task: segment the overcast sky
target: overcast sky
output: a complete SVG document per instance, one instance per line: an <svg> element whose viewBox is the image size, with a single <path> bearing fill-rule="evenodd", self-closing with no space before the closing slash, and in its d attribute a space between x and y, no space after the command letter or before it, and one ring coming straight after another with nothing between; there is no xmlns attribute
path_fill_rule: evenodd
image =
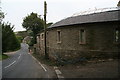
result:
<svg viewBox="0 0 120 80"><path fill-rule="evenodd" d="M101 8L112 7L116 7L119 0L46 0L47 4L47 22L52 22L54 23L61 20L62 19L66 18L73 15L75 13L82 12L80 11L85 11L90 9ZM44 5L44 0L2 0L1 3L2 11L7 14L6 15L4 20L5 22L9 22L13 25L15 25L15 31L19 31L26 30L22 28L22 24L23 18L32 12L36 13L40 15L43 15L44 11L43 7Z"/></svg>

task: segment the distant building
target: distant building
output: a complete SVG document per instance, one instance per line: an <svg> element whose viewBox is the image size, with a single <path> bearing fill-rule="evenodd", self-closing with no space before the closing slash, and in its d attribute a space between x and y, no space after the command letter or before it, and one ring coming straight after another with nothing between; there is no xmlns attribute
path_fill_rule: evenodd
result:
<svg viewBox="0 0 120 80"><path fill-rule="evenodd" d="M26 36L23 40L23 43L27 43L27 44L31 41L31 37L30 36Z"/></svg>
<svg viewBox="0 0 120 80"><path fill-rule="evenodd" d="M117 5L119 8L120 6L120 0L119 1Z"/></svg>
<svg viewBox="0 0 120 80"><path fill-rule="evenodd" d="M78 58L83 58L98 57L102 57L106 56L112 57L117 56L117 53L120 52L120 47L117 46L120 46L120 8L111 8L113 9L103 10L100 12L96 11L92 12L94 13L78 15L66 18L54 24L47 28L47 51L50 57L51 58L55 59L62 58L63 60L67 59L66 60ZM42 30L41 32L37 38L37 44L39 48L38 50L42 56L43 54L44 56L44 33ZM104 56L102 56L103 54Z"/></svg>

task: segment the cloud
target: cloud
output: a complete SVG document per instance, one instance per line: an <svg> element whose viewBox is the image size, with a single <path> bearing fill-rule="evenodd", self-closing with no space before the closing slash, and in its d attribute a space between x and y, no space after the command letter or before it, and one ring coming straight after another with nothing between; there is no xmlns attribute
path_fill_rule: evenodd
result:
<svg viewBox="0 0 120 80"><path fill-rule="evenodd" d="M47 11L48 9L47 17L47 21L50 22L56 22L67 17L71 16L75 13L88 10L89 8L93 9L97 8L114 7L116 7L119 0L46 0L48 8ZM23 18L32 12L39 13L37 14L43 15L44 9L43 9L44 4L44 0L3 0L1 1L2 3L2 8L5 13L7 13L7 15L5 17L5 21L9 21L10 23L14 24L16 29L15 30L17 31L22 29L21 25Z"/></svg>

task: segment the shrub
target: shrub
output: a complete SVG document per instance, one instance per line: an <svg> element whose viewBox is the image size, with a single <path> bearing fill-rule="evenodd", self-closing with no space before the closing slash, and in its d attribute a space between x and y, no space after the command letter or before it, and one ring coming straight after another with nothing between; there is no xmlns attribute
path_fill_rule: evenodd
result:
<svg viewBox="0 0 120 80"><path fill-rule="evenodd" d="M20 43L16 37L13 31L14 26L10 26L12 25L7 23L5 24L6 23L2 23L2 52L13 51L18 50L20 47Z"/></svg>

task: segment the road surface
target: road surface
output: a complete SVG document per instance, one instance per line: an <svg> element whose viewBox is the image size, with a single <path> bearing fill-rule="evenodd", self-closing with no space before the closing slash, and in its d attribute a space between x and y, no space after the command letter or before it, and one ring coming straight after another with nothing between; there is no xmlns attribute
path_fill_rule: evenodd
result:
<svg viewBox="0 0 120 80"><path fill-rule="evenodd" d="M71 65L66 66L54 67L54 69L53 69L49 66L44 65L46 64L41 64L41 63L35 60L35 57L34 59L30 53L29 55L28 49L28 45L24 43L21 44L21 49L14 53L8 55L11 57L7 59L2 61L2 77L5 78L117 78L119 73L118 72L118 64L117 60L116 60L105 62L93 64L91 63L92 64L87 64L84 66L80 64L73 65L69 66ZM1 72L1 67L0 70Z"/></svg>
<svg viewBox="0 0 120 80"><path fill-rule="evenodd" d="M15 53L13 54L9 54L10 58L9 58L5 60L3 60L2 65L2 78L49 78L52 76L50 75L54 76L56 74L52 74L48 68L47 67L42 65L43 64L38 64L38 63L31 55L30 53L29 55L28 46L28 45L24 43L21 44L21 49Z"/></svg>

